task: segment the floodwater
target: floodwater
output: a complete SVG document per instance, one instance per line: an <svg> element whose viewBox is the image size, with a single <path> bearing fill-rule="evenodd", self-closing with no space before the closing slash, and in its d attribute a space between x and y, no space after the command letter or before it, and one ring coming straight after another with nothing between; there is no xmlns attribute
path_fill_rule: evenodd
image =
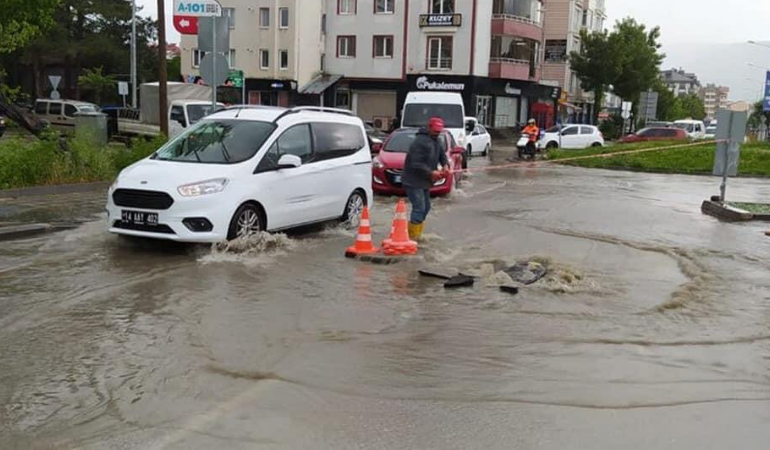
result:
<svg viewBox="0 0 770 450"><path fill-rule="evenodd" d="M536 167L475 172L455 196L436 200L419 258L384 267L345 259L343 253L354 233L329 225L286 235L258 236L225 249L119 239L106 233L104 218L63 233L3 244L0 254L0 448L283 449L767 449L770 444L770 241L764 234L769 224L725 224L700 214L700 202L719 190L716 178L651 175L564 168ZM492 260L531 260L549 263L550 275L513 296L479 282L474 288L446 291L438 280L420 278L416 270L426 264L470 268ZM770 198L770 184L762 180L734 180L727 193L734 199L750 201ZM377 241L389 230L395 199L380 198L372 216Z"/></svg>

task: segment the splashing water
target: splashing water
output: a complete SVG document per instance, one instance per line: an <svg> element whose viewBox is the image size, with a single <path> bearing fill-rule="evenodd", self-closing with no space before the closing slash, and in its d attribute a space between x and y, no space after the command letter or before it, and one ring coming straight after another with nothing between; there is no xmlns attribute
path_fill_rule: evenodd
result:
<svg viewBox="0 0 770 450"><path fill-rule="evenodd" d="M228 262L239 262L253 264L263 264L272 261L275 257L283 255L289 250L294 249L297 243L284 234L275 234L264 232L260 232L247 237L234 240L227 242L223 242L212 245L210 253L199 259L199 261L205 263Z"/></svg>

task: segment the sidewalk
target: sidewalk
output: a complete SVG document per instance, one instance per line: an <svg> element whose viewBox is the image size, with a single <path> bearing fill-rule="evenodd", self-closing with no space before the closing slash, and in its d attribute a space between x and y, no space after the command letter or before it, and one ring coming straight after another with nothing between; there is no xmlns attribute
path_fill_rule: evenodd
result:
<svg viewBox="0 0 770 450"><path fill-rule="evenodd" d="M89 183L83 184L52 186L43 186L24 189L0 190L0 241L45 233L90 220L103 211L106 200L106 192L110 183Z"/></svg>

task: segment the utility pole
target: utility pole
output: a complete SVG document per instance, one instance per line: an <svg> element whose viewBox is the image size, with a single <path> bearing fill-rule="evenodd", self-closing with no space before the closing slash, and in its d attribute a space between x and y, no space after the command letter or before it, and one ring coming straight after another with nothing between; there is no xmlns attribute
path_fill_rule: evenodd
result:
<svg viewBox="0 0 770 450"><path fill-rule="evenodd" d="M132 16L131 47L131 75L132 97L132 108L137 109L137 70L136 47L136 0L132 0Z"/></svg>
<svg viewBox="0 0 770 450"><path fill-rule="evenodd" d="M158 47L159 69L159 107L160 129L162 134L169 136L167 89L167 71L166 50L165 9L164 0L157 0L158 14Z"/></svg>

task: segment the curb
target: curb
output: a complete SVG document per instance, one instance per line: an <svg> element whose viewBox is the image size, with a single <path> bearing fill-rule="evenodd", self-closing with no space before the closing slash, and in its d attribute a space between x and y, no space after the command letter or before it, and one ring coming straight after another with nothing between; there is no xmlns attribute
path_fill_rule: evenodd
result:
<svg viewBox="0 0 770 450"><path fill-rule="evenodd" d="M106 190L110 186L110 182L95 182L91 183L66 184L62 185L49 185L24 188L0 190L0 199L5 198L14 198L30 196L51 195L71 194L73 193L92 192L102 190Z"/></svg>
<svg viewBox="0 0 770 450"><path fill-rule="evenodd" d="M36 223L34 224L29 224L0 227L0 242L28 238L44 234L52 233L58 231L63 231L73 229L77 227L77 224L66 224L56 225L45 223Z"/></svg>
<svg viewBox="0 0 770 450"><path fill-rule="evenodd" d="M721 203L708 200L703 202L701 209L704 214L712 216L724 221L735 222L750 221L754 219L754 215L752 213L725 205Z"/></svg>

